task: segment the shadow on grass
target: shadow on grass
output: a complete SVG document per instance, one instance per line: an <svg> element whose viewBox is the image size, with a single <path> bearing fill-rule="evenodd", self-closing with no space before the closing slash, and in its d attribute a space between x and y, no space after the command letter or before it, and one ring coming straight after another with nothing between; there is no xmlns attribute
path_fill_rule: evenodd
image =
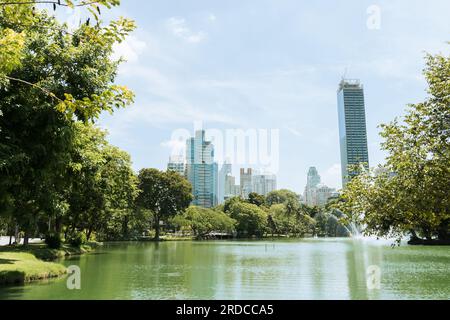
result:
<svg viewBox="0 0 450 320"><path fill-rule="evenodd" d="M0 271L0 285L7 285L24 284L25 282L25 273L20 271Z"/></svg>
<svg viewBox="0 0 450 320"><path fill-rule="evenodd" d="M18 260L5 259L0 259L0 265L12 265Z"/></svg>

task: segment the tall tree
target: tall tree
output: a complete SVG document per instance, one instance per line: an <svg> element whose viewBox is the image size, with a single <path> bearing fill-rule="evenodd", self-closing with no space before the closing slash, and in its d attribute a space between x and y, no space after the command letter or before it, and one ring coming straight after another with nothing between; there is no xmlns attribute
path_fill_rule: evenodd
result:
<svg viewBox="0 0 450 320"><path fill-rule="evenodd" d="M86 236L89 241L93 232L106 230L110 219L120 213L125 218L133 208L138 191L137 186L137 179L132 171L130 156L117 148L110 145L106 140L106 132L91 125L77 124L75 149L72 156L72 160L69 165L67 177L69 181L67 196L69 207L66 224L72 227L72 229L86 230Z"/></svg>
<svg viewBox="0 0 450 320"><path fill-rule="evenodd" d="M97 23L83 24L76 30L70 32L66 25L58 22L56 18L34 7L34 1L22 2L7 0L0 4L0 188L0 211L14 210L14 218L26 233L25 244L29 234L34 232L42 217L52 212L61 212L65 210L63 200L56 195L65 182L65 170L70 159L74 134L74 124L78 121L86 122L93 121L104 111L112 112L115 108L122 107L132 102L133 96L129 89L113 84L119 62L111 60L114 44L121 41L134 27L134 23L126 19L113 20L106 26L101 25L98 15L100 11L96 6L104 5L108 7L119 4L118 0L109 0L92 2L84 1L56 1L55 5L80 6L89 6L92 15L96 16Z"/></svg>
<svg viewBox="0 0 450 320"><path fill-rule="evenodd" d="M192 186L186 179L177 173L172 171L164 172L154 169L142 169L138 175L140 193L137 199L137 205L144 209L150 210L153 214L153 224L155 231L155 240L160 241L160 223L164 220L166 221L188 208L193 198L192 193Z"/></svg>
<svg viewBox="0 0 450 320"><path fill-rule="evenodd" d="M348 185L343 194L343 202L339 204L345 211L353 213L352 218L367 226L365 232L372 235L401 237L408 232L413 235L412 243L432 243L436 238L442 242L450 243L449 225L450 221L450 74L450 56L436 55L428 55L426 68L424 73L429 85L429 96L424 102L410 105L402 122L397 119L391 123L383 126L381 135L384 139L382 147L388 154L386 164L372 172L363 172Z"/></svg>

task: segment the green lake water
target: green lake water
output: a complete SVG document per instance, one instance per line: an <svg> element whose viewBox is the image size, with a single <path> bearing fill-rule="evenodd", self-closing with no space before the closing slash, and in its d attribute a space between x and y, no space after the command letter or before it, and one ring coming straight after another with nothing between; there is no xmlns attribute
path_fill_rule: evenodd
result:
<svg viewBox="0 0 450 320"><path fill-rule="evenodd" d="M318 300L343 299L450 299L450 247L412 247L406 246L391 248L388 242L345 239L310 240L274 241L165 242L161 243L124 243L108 244L91 254L61 262L67 266L78 265L81 271L81 290L67 290L66 278L16 287L0 288L0 299L48 299L52 300L93 299L221 299L229 300L242 299L256 300L263 299L285 300L310 299ZM380 289L369 288L367 284L367 272L370 266L377 266L381 272Z"/></svg>

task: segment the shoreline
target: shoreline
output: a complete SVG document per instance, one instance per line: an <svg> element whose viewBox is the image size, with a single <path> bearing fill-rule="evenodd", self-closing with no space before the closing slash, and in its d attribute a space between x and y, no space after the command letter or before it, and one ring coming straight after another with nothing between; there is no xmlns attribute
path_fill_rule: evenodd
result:
<svg viewBox="0 0 450 320"><path fill-rule="evenodd" d="M22 285L36 281L52 279L62 277L67 274L67 270L65 266L55 261L66 258L84 255L93 251L102 244L96 243L90 243L79 248L64 246L60 249L51 249L41 244L32 244L26 247L20 246L4 246L0 247L0 287L15 285Z"/></svg>

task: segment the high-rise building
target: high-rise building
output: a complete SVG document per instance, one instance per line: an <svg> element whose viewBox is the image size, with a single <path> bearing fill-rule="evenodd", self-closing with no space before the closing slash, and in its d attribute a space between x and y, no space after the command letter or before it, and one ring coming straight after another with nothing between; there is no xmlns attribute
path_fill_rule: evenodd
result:
<svg viewBox="0 0 450 320"><path fill-rule="evenodd" d="M210 208L216 206L218 203L218 183L217 179L218 173L218 165L214 161L214 147L211 142L205 140L205 131L201 130L196 132L194 137L187 140L186 157L186 176L192 185L194 199L192 203L194 205L206 208Z"/></svg>
<svg viewBox="0 0 450 320"><path fill-rule="evenodd" d="M317 204L317 188L321 182L321 178L316 167L311 167L308 172L307 177L307 184L305 188L304 199L305 204L309 206L316 206Z"/></svg>
<svg viewBox="0 0 450 320"><path fill-rule="evenodd" d="M304 198L303 200L305 204L312 207L317 206L321 207L326 205L331 197L334 195L336 190L328 187L321 183L321 178L318 171L315 167L310 167L307 177L307 184L305 189Z"/></svg>
<svg viewBox="0 0 450 320"><path fill-rule="evenodd" d="M253 180L252 182L253 174L253 170L250 168L246 170L242 168L240 171L240 187L241 195L244 199L248 199L249 195L249 194L253 192Z"/></svg>
<svg viewBox="0 0 450 320"><path fill-rule="evenodd" d="M183 176L185 176L185 169L186 167L185 162L183 156L172 156L169 161L167 168L168 171L173 171L178 173Z"/></svg>
<svg viewBox="0 0 450 320"><path fill-rule="evenodd" d="M236 184L236 178L230 174L227 174L225 178L224 198L224 201L237 196L240 196L240 186Z"/></svg>
<svg viewBox="0 0 450 320"><path fill-rule="evenodd" d="M336 193L336 190L322 184L317 187L316 192L316 203L315 205L320 207L324 206L328 203L330 199L334 197Z"/></svg>
<svg viewBox="0 0 450 320"><path fill-rule="evenodd" d="M277 188L277 179L275 175L263 174L259 175L254 175L252 179L252 192L265 196L271 192L276 190Z"/></svg>
<svg viewBox="0 0 450 320"><path fill-rule="evenodd" d="M321 176L320 176L316 167L311 167L308 172L307 179L307 186L310 187L317 187L321 182Z"/></svg>
<svg viewBox="0 0 450 320"><path fill-rule="evenodd" d="M349 80L343 79L339 85L338 96L339 127L340 131L341 158L343 186L345 186L355 173L349 171L349 166L363 164L368 167L369 165L368 145L366 119L365 105L364 88L359 80Z"/></svg>
<svg viewBox="0 0 450 320"><path fill-rule="evenodd" d="M226 189L227 177L232 175L232 165L229 163L225 162L222 167L219 173L218 197L218 199L219 204L221 204L226 200L225 197L227 195Z"/></svg>

